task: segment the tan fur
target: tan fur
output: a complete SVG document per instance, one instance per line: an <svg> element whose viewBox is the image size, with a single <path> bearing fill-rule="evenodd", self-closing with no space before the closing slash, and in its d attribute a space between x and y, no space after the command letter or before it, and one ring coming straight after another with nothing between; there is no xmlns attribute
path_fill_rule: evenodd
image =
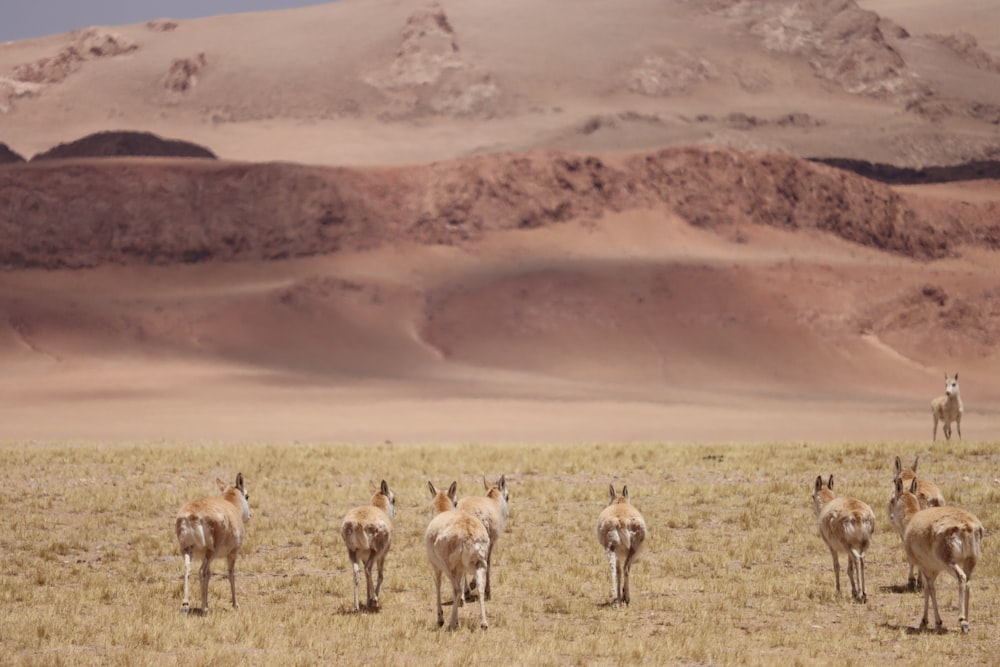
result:
<svg viewBox="0 0 1000 667"><path fill-rule="evenodd" d="M928 507L937 507L945 505L944 497L939 488L932 481L920 477L917 488L917 497L920 509L924 509ZM894 484L897 479L902 480L904 488L908 488L912 480L916 479L916 472L920 456L915 457L912 467L903 469L901 458L897 456L895 461ZM909 562L909 573L907 586L909 590L918 590L919 582L916 576L915 563ZM902 539L903 533L903 527L893 518L892 503L892 493L887 507L890 523Z"/></svg>
<svg viewBox="0 0 1000 667"><path fill-rule="evenodd" d="M243 475L238 473L235 485L229 486L217 479L222 496L198 499L185 504L178 513L175 520L175 531L185 565L184 591L182 606L183 614L190 611L189 586L192 557L202 557L202 563L199 571L202 597L201 614L208 614L208 587L211 574L211 560L226 557L233 607L238 608L235 583L235 563L244 539L245 530L244 525L251 517Z"/></svg>
<svg viewBox="0 0 1000 667"><path fill-rule="evenodd" d="M506 522L509 517L509 490L507 486L505 476L501 475L495 485L488 485L484 477L483 482L486 492L486 496L468 496L458 500L457 509L468 512L480 520L486 528L490 538L490 545L487 555L487 564L486 583L484 592L486 600L491 600L491 572L492 568L491 559L494 545L504 530ZM471 587L467 587L465 591L466 599L471 599Z"/></svg>
<svg viewBox="0 0 1000 667"><path fill-rule="evenodd" d="M961 440L961 420L964 408L960 397L957 372L952 379L945 375L945 394L936 398L931 401L933 424L933 440L936 441L936 434L939 421L943 423L942 429L947 441L951 436L951 422L955 422L959 440Z"/></svg>
<svg viewBox="0 0 1000 667"><path fill-rule="evenodd" d="M833 491L833 475L824 483L821 476L817 476L814 487L813 503L820 533L828 547L832 556L837 593L840 593L840 570L838 553L846 553L848 557L848 574L852 589L852 599L863 603L867 602L864 556L871 543L875 527L875 516L870 506L863 502L853 498L836 496Z"/></svg>
<svg viewBox="0 0 1000 667"><path fill-rule="evenodd" d="M370 480L369 485L373 495L369 505L353 508L345 515L341 527L341 535L345 543L352 564L354 585L354 611L360 611L359 598L360 568L362 563L365 571L367 594L366 609L375 610L380 608L379 595L383 579L385 559L391 547L395 512L394 493L389 487L386 481L382 480L379 488ZM373 565L377 565L377 583L373 583L372 572Z"/></svg>
<svg viewBox="0 0 1000 667"><path fill-rule="evenodd" d="M487 559L490 543L489 534L480 520L468 513L454 508L458 483L453 482L447 492L437 490L432 483L428 482L432 498L433 515L425 534L425 544L428 557L434 571L436 590L436 606L438 627L444 624L441 592L441 578L446 573L453 587L453 604L449 630L458 629L458 608L462 603L462 578L467 575L475 575L479 590L485 590ZM481 628L486 629L488 625L485 606L485 595L479 597L481 616Z"/></svg>
<svg viewBox="0 0 1000 667"><path fill-rule="evenodd" d="M598 539L608 558L611 571L611 606L616 607L621 603L630 605L630 569L633 562L640 552L647 534L646 524L640 512L630 502L627 486L623 486L621 494L616 493L613 485L609 485L609 503L599 515L597 530Z"/></svg>
<svg viewBox="0 0 1000 667"><path fill-rule="evenodd" d="M958 580L960 629L964 633L968 632L970 578L979 558L984 531L983 526L973 514L955 507L934 507L920 509L916 493L918 486L917 480L913 480L907 489L900 478L894 481L894 492L890 500L894 522L903 526L903 543L909 560L920 570L924 587L924 607L920 628L925 629L928 624L928 602L932 603L938 632L943 628L936 597L936 577L945 570Z"/></svg>

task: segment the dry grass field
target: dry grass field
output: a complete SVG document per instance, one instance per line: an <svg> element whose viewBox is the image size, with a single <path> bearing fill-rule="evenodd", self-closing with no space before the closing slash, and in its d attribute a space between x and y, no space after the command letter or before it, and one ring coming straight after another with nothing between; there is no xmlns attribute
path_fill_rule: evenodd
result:
<svg viewBox="0 0 1000 667"><path fill-rule="evenodd" d="M0 494L0 663L11 665L239 665L292 665L348 663L476 665L497 662L543 665L689 664L858 664L892 660L941 664L995 664L1000 642L1000 581L992 531L999 517L998 443L943 443L919 449L912 443L639 444L513 445L394 445L154 442L133 444L8 442L0 446L5 478ZM885 516L894 456L921 454L920 471L939 484L949 502L975 512L989 531L982 559L972 578L970 634L957 632L956 585L947 575L938 581L946 634L917 633L923 597L899 590L907 575L900 542ZM494 553L493 599L487 603L490 630L480 631L475 603L460 609L460 630L451 634L435 627L433 585L422 537L430 516L427 480L443 485L457 479L460 495L482 493L482 475L492 479L502 472L511 485L511 520ZM215 563L208 617L181 615L182 564L173 535L173 515L186 500L216 493L215 478L232 479L238 470L245 474L253 515L236 573L240 610L230 608L223 561ZM878 519L874 545L867 555L869 603L860 606L835 593L830 555L817 532L809 496L816 476L833 473L837 490L872 504ZM338 531L346 510L369 500L368 479L389 481L397 496L396 531L378 613L353 613L351 571ZM609 571L596 539L596 518L606 501L608 483L627 484L651 531L643 555L632 570L632 605L618 610L608 606Z"/></svg>

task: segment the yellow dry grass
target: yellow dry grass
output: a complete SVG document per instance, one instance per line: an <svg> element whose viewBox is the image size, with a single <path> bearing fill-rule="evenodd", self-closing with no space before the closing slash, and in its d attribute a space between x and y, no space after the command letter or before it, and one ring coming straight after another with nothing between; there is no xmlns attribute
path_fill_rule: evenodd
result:
<svg viewBox="0 0 1000 667"><path fill-rule="evenodd" d="M5 480L0 492L0 663L7 665L301 665L349 663L475 665L497 662L539 665L700 664L866 664L894 660L943 664L995 664L1000 651L998 564L991 535L972 579L970 635L957 633L956 586L948 576L938 581L947 634L916 633L922 606L920 594L897 592L907 576L900 543L885 514L895 454L907 461L920 452L920 471L940 485L948 501L976 513L989 533L998 521L1000 443L928 443L636 444L410 446L321 443L152 443L130 444L13 442L0 445ZM502 472L511 485L511 520L494 553L493 598L486 606L491 628L480 632L474 604L460 609L460 631L449 633L436 628L431 574L422 538L430 517L428 479L440 486L458 480L460 495L483 493L481 478L495 479ZM173 536L173 515L186 500L216 493L214 479L233 479L239 470L245 474L254 515L236 572L241 609L230 609L223 562L216 563L210 589L211 613L205 618L181 615L182 565ZM817 532L810 499L815 476L833 473L837 491L872 504L878 518L874 545L867 557L869 603L861 606L834 592L831 558ZM369 500L368 481L385 478L397 493L397 515L379 613L352 613L352 577L338 529L345 511ZM596 522L610 483L627 485L650 530L643 554L632 570L632 606L621 610L607 607L610 586L607 562L596 541Z"/></svg>

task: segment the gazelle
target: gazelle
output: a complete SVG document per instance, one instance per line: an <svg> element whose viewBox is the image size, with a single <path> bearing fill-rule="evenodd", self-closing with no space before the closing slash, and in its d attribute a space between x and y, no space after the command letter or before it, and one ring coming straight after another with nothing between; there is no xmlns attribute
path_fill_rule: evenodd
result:
<svg viewBox="0 0 1000 667"><path fill-rule="evenodd" d="M642 515L631 503L627 486L623 486L621 494L616 493L614 486L609 484L609 502L599 515L597 530L598 539L607 556L611 572L611 606L616 607L620 604L630 605L630 567L642 548L647 533L646 524Z"/></svg>
<svg viewBox="0 0 1000 667"><path fill-rule="evenodd" d="M345 543L353 569L354 591L354 611L360 611L359 592L360 567L362 563L365 571L367 596L366 608L370 610L379 610L379 595L383 579L384 562L392 544L393 522L395 515L395 495L384 479L377 488L373 481L369 482L370 489L373 494L369 505L353 508L344 517L341 527L341 535ZM373 565L377 565L377 583L373 584L372 571Z"/></svg>
<svg viewBox="0 0 1000 667"><path fill-rule="evenodd" d="M893 521L903 527L903 542L908 558L920 570L924 586L924 607L920 628L925 629L928 624L928 601L932 602L937 630L942 632L943 626L938 608L936 592L936 578L943 571L948 572L958 580L960 629L964 634L969 631L968 619L970 578L980 555L984 528L973 514L955 507L932 507L921 510L916 494L918 486L917 480L912 480L908 489L898 477L894 482L894 491L890 499Z"/></svg>
<svg viewBox="0 0 1000 667"><path fill-rule="evenodd" d="M903 468L901 459L897 456L895 460L894 480L902 480L904 488L908 488L913 480L917 479L917 490L916 494L920 510L929 507L945 506L945 500L939 488L932 482L924 478L916 478L916 472L920 456L915 457L913 464L910 468ZM912 591L917 590L919 586L914 563L909 563L908 589ZM890 523L902 539L903 533L903 528L894 518L892 508L892 496L891 494L887 509Z"/></svg>
<svg viewBox="0 0 1000 667"><path fill-rule="evenodd" d="M200 578L202 603L201 611L203 615L208 613L208 587L211 574L211 561L216 558L226 557L233 608L238 608L235 581L235 563L244 539L245 525L252 518L248 502L249 496L242 473L238 473L234 485L230 486L216 479L223 497L208 497L192 501L184 505L176 516L175 530L180 549L184 559L185 571L182 613L190 612L189 585L192 557L201 557Z"/></svg>
<svg viewBox="0 0 1000 667"><path fill-rule="evenodd" d="M505 475L501 475L494 485L488 485L484 477L483 482L486 492L486 496L468 496L458 500L457 509L468 512L480 520L486 529L490 539L490 544L487 554L487 568L485 590L485 599L490 601L491 593L491 558L494 545L504 530L506 522L509 517L509 490L506 482ZM471 592L470 587L465 590L466 599L471 599Z"/></svg>
<svg viewBox="0 0 1000 667"><path fill-rule="evenodd" d="M943 423L942 429L947 441L951 436L951 422L955 423L959 440L961 440L961 430L960 426L963 410L963 405L959 394L958 372L952 378L945 374L945 394L936 398L931 401L933 421L933 438L935 442L939 420Z"/></svg>
<svg viewBox="0 0 1000 667"><path fill-rule="evenodd" d="M848 574L852 590L852 599L863 603L867 602L864 559L865 553L870 546L875 528L875 516L870 506L863 502L854 498L835 495L833 491L833 476L830 475L827 482L823 482L821 475L816 478L813 495L813 503L820 533L828 547L832 556L837 593L840 593L840 570L838 552L845 552L848 557Z"/></svg>
<svg viewBox="0 0 1000 667"><path fill-rule="evenodd" d="M466 575L475 576L479 590L485 590L487 563L490 541L489 535L481 521L469 513L456 509L457 482L453 482L447 491L438 491L432 483L427 482L432 498L433 515L425 534L425 547L435 576L437 622L439 627L444 624L441 591L442 574L447 574L453 589L452 613L448 629L453 630L458 628L458 608L462 603L462 580ZM488 628L485 605L485 595L480 595L479 600L481 615L481 628Z"/></svg>

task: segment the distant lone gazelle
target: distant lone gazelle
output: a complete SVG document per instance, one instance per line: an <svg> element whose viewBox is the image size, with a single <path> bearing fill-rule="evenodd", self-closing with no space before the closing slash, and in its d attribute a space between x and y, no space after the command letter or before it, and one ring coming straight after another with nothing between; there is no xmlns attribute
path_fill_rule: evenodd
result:
<svg viewBox="0 0 1000 667"><path fill-rule="evenodd" d="M621 494L616 493L613 485L609 485L609 504L600 514L597 529L598 539L608 558L611 572L611 606L616 607L621 603L630 605L630 567L641 549L647 533L646 525L643 516L631 503L627 486L623 486Z"/></svg>
<svg viewBox="0 0 1000 667"><path fill-rule="evenodd" d="M832 556L837 593L840 593L840 570L838 553L845 552L848 557L848 575L851 584L853 600L863 603L867 602L864 559L865 553L871 544L875 526L875 515L870 506L858 499L842 496L837 497L833 491L833 476L831 475L825 483L820 475L816 478L813 496L814 511L818 522L819 531L829 549Z"/></svg>
<svg viewBox="0 0 1000 667"><path fill-rule="evenodd" d="M950 440L951 434L951 422L955 423L959 440L961 440L961 422L963 407L959 391L958 372L952 378L945 374L945 394L936 398L931 401L933 421L933 440L936 440L937 429L939 421L942 422L942 430L946 440Z"/></svg>

